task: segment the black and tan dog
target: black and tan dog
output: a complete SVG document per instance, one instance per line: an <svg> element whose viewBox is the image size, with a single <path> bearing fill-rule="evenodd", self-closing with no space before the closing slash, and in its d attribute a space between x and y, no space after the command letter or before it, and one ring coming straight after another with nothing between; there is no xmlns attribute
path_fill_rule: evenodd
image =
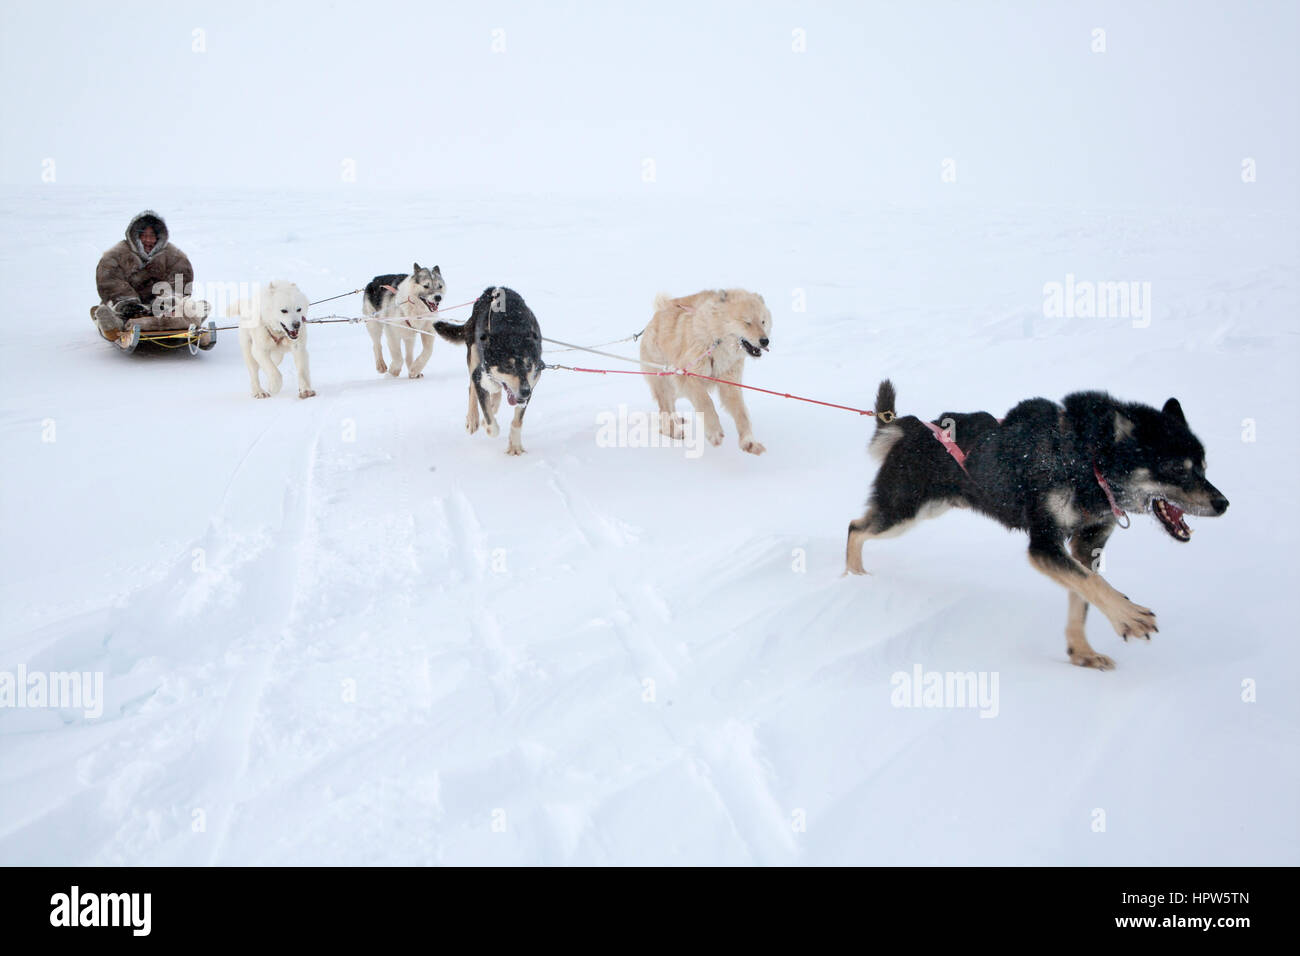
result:
<svg viewBox="0 0 1300 956"><path fill-rule="evenodd" d="M913 416L894 417L894 386L887 380L880 385L876 401L877 428L869 447L882 464L873 484L865 516L848 525L846 571L862 575L861 547L868 539L898 535L918 519L934 517L951 507L970 507L1010 529L1028 531L1031 564L1070 591L1066 633L1068 658L1076 665L1111 670L1115 662L1091 649L1084 634L1088 604L1096 605L1122 637L1148 638L1157 629L1154 612L1131 602L1095 572L1102 549L1125 510L1152 513L1172 538L1185 543L1192 535L1183 515L1220 516L1229 501L1205 479L1205 449L1189 428L1177 399L1170 398L1160 410L1142 404L1121 402L1100 391L1069 394L1060 405L1040 397L1017 404L1000 423L990 413L945 414L930 425Z"/></svg>
<svg viewBox="0 0 1300 956"><path fill-rule="evenodd" d="M517 455L524 453L520 438L525 409L544 366L540 328L535 316L518 293L505 287L487 288L475 302L470 318L462 325L438 321L433 325L438 334L450 341L466 343L470 379L468 412L465 426L471 435L479 428L481 410L487 434L494 437L499 432L495 416L503 390L515 410L506 454Z"/></svg>

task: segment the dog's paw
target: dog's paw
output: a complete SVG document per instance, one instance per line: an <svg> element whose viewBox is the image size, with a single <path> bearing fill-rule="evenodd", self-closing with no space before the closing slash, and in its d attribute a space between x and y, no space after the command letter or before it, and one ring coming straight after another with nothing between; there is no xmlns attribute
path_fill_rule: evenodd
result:
<svg viewBox="0 0 1300 956"><path fill-rule="evenodd" d="M720 428L715 430L706 430L705 436L709 443L715 447L720 446L725 436L724 432Z"/></svg>
<svg viewBox="0 0 1300 956"><path fill-rule="evenodd" d="M743 451L757 455L761 455L766 451L765 446L751 438L740 441L740 446Z"/></svg>
<svg viewBox="0 0 1300 956"><path fill-rule="evenodd" d="M660 413L660 434L675 440L682 440L685 436L686 420L684 416Z"/></svg>
<svg viewBox="0 0 1300 956"><path fill-rule="evenodd" d="M255 391L251 393L254 399L265 399L271 397L269 392L265 391Z"/></svg>
<svg viewBox="0 0 1300 956"><path fill-rule="evenodd" d="M485 428L486 432L489 437L496 437L499 432L499 427L495 421L486 425Z"/></svg>
<svg viewBox="0 0 1300 956"><path fill-rule="evenodd" d="M382 361L377 361L375 366L378 373L383 374L387 372L388 368L387 364Z"/></svg>
<svg viewBox="0 0 1300 956"><path fill-rule="evenodd" d="M400 376L401 372L401 365L396 365L398 366L393 366L388 369L388 373L390 376L395 378Z"/></svg>
<svg viewBox="0 0 1300 956"><path fill-rule="evenodd" d="M1126 597L1121 597L1108 615L1116 633L1126 640L1131 637L1149 640L1152 633L1158 632L1155 613L1149 609L1135 604Z"/></svg>
<svg viewBox="0 0 1300 956"><path fill-rule="evenodd" d="M525 450L521 444L514 442L510 442L506 450L506 455L516 456L524 454Z"/></svg>
<svg viewBox="0 0 1300 956"><path fill-rule="evenodd" d="M855 566L851 565L846 565L845 571L842 573L841 578L850 574L858 576L866 576L870 574L866 569L860 565Z"/></svg>
<svg viewBox="0 0 1300 956"><path fill-rule="evenodd" d="M1105 655L1097 653L1090 648L1082 653L1077 653L1072 649L1068 650L1071 662L1077 666L1094 668L1105 671L1115 669L1116 665L1113 659Z"/></svg>
<svg viewBox="0 0 1300 956"><path fill-rule="evenodd" d="M418 379L423 378L423 372L412 372L407 375L411 379Z"/></svg>
<svg viewBox="0 0 1300 956"><path fill-rule="evenodd" d="M305 399L313 397L317 394L314 389L307 388L300 389L298 394L300 399Z"/></svg>

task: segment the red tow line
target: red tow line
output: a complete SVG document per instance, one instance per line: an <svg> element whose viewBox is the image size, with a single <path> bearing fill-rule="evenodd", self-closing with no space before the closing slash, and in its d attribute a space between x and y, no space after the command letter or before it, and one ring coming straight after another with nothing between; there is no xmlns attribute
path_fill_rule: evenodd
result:
<svg viewBox="0 0 1300 956"><path fill-rule="evenodd" d="M860 415L875 416L875 411L823 401L722 379L685 370L661 371L598 369L548 364L547 367L597 374L621 374L651 376L661 376L684 375L698 378L718 383L818 405L852 411ZM882 414L882 420L893 420L891 415L887 419Z"/></svg>

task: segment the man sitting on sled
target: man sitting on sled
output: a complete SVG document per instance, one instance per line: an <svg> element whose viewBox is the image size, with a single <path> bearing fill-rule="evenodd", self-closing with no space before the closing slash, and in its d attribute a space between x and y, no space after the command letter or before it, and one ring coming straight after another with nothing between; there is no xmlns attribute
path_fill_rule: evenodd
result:
<svg viewBox="0 0 1300 956"><path fill-rule="evenodd" d="M126 238L103 254L96 271L96 282L101 304L91 309L91 315L102 334L115 342L124 330L136 325L143 331L184 330L192 323L200 326L210 310L207 302L189 298L193 281L193 268L187 256L178 248L170 244L168 230L162 217L149 209L133 217L126 230Z"/></svg>

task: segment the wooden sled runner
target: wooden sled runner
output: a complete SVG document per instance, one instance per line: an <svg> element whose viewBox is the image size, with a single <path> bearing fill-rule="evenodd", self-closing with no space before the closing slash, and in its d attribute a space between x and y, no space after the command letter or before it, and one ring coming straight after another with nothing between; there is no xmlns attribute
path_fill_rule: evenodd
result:
<svg viewBox="0 0 1300 956"><path fill-rule="evenodd" d="M138 325L133 325L117 333L101 333L101 337L113 344L120 351L126 353L134 352L139 345L143 344L166 349L187 348L192 355L201 350L210 350L216 343L216 320L210 320L204 325L192 323L185 329L150 331L141 331Z"/></svg>

